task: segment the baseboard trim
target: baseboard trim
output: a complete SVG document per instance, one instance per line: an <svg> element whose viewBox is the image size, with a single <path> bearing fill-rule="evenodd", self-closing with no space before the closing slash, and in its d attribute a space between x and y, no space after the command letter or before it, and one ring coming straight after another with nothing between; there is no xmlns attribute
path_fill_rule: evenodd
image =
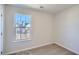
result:
<svg viewBox="0 0 79 59"><path fill-rule="evenodd" d="M19 52L28 50L37 48L48 45L53 44L55 44L68 50L76 54L77 55L79 55L79 53L78 53L75 51L69 48L62 45L62 44L57 43L53 42L55 43L50 42L49 44L49 42L47 43L36 46L32 46L34 47L27 48L20 50L9 52L4 54L9 55L14 53L18 53Z"/></svg>
<svg viewBox="0 0 79 59"><path fill-rule="evenodd" d="M44 46L51 44L54 44L52 42L48 42L37 46L35 46L28 48L23 49L19 50L6 53L4 54L7 55L8 55L19 52L28 50L38 48Z"/></svg>
<svg viewBox="0 0 79 59"><path fill-rule="evenodd" d="M79 53L78 53L75 51L67 47L63 46L64 45L57 43L53 43L58 45L59 45L59 46L64 48L68 50L77 55L79 55Z"/></svg>

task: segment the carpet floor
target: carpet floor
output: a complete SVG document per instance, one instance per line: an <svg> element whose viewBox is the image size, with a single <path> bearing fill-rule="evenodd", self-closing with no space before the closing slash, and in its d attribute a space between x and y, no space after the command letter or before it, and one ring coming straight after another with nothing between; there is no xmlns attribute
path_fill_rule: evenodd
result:
<svg viewBox="0 0 79 59"><path fill-rule="evenodd" d="M12 54L10 55L76 55L76 54L60 46L56 44L50 44L52 45L48 45L41 47L33 49L20 52Z"/></svg>

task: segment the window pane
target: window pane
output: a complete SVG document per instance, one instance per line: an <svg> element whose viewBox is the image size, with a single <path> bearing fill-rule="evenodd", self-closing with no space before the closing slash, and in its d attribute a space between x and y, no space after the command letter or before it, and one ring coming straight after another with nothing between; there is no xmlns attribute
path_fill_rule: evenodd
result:
<svg viewBox="0 0 79 59"><path fill-rule="evenodd" d="M20 34L20 28L16 28L16 34Z"/></svg>
<svg viewBox="0 0 79 59"><path fill-rule="evenodd" d="M21 34L21 39L24 39L22 40L27 39L25 34Z"/></svg>
<svg viewBox="0 0 79 59"><path fill-rule="evenodd" d="M20 34L16 34L16 39L19 40L20 38Z"/></svg>
<svg viewBox="0 0 79 59"><path fill-rule="evenodd" d="M22 39L20 40L25 39L30 39L30 26L31 28L30 23L31 17L26 15L18 14L16 14L16 39Z"/></svg>

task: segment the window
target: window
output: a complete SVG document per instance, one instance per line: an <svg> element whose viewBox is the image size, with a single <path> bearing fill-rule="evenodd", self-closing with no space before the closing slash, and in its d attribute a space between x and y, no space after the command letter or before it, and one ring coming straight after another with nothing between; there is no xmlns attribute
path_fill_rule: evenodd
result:
<svg viewBox="0 0 79 59"><path fill-rule="evenodd" d="M16 40L29 40L30 38L30 34L31 22L30 24L31 20L31 16L20 14L16 14L16 18L15 16L16 20Z"/></svg>

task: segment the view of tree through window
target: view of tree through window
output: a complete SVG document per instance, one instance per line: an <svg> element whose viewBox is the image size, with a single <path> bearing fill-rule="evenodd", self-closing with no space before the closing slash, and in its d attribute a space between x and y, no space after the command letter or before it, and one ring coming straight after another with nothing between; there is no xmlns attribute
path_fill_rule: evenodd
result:
<svg viewBox="0 0 79 59"><path fill-rule="evenodd" d="M19 40L23 40L27 39L25 40L30 39L30 30L31 24L30 26L31 16L20 14L16 14L16 39Z"/></svg>

